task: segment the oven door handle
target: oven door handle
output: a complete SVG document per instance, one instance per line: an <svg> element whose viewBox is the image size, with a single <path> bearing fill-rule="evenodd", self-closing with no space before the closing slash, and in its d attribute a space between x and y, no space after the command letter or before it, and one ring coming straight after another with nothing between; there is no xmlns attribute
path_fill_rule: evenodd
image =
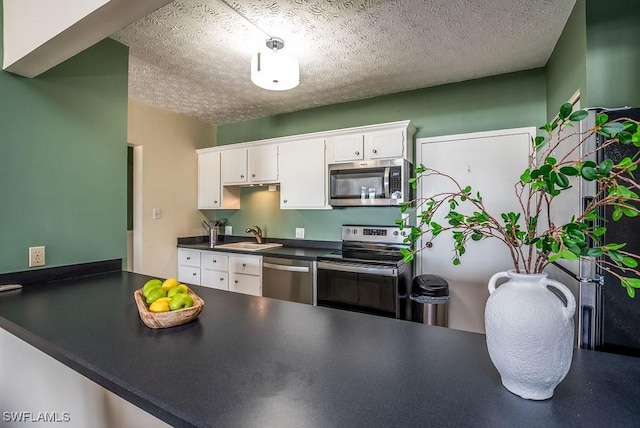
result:
<svg viewBox="0 0 640 428"><path fill-rule="evenodd" d="M358 265L344 264L318 261L317 270L323 269L324 270L357 273L372 274L384 276L397 276L397 268L389 267Z"/></svg>
<svg viewBox="0 0 640 428"><path fill-rule="evenodd" d="M391 197L390 192L390 167L386 167L384 170L383 185L384 186L383 191L384 195L383 198L388 199L392 198Z"/></svg>

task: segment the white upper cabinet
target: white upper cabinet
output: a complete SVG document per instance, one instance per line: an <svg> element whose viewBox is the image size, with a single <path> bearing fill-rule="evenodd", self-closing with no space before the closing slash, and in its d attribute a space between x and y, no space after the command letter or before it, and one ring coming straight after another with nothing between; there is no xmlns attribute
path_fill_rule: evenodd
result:
<svg viewBox="0 0 640 428"><path fill-rule="evenodd" d="M364 159L364 134L354 134L352 135L346 135L336 136L328 139L328 143L334 148L334 161L337 162L360 160Z"/></svg>
<svg viewBox="0 0 640 428"><path fill-rule="evenodd" d="M400 158L404 158L407 151L408 153L404 130L400 129L395 130L381 131L376 131L364 134L364 153L366 158L371 159Z"/></svg>
<svg viewBox="0 0 640 428"><path fill-rule="evenodd" d="M325 156L325 141L321 138L283 143L279 146L280 197L280 209L314 209L331 208L327 205L326 180L327 170Z"/></svg>
<svg viewBox="0 0 640 428"><path fill-rule="evenodd" d="M248 148L240 148L236 149L226 149L221 151L222 175L222 185L245 184L248 182L247 174L248 169L247 164L247 158Z"/></svg>
<svg viewBox="0 0 640 428"><path fill-rule="evenodd" d="M327 159L328 163L350 162L364 160L389 159L406 159L413 163L413 142L416 130L409 121L404 121L342 130L338 133L327 137Z"/></svg>
<svg viewBox="0 0 640 428"><path fill-rule="evenodd" d="M327 165L331 163L362 161L382 159L405 159L412 163L414 158L414 139L416 128L408 121L394 122L304 134L202 149L198 149L198 209L240 209L240 187L250 185L260 185L280 183L280 209L329 209L327 194Z"/></svg>
<svg viewBox="0 0 640 428"><path fill-rule="evenodd" d="M220 151L215 149L208 148L197 150L198 160L198 209L239 209L239 191L236 189L223 187L221 180L221 159L222 155Z"/></svg>
<svg viewBox="0 0 640 428"><path fill-rule="evenodd" d="M220 168L220 152L211 152L198 153L198 209L214 209L221 208L221 191Z"/></svg>
<svg viewBox="0 0 640 428"><path fill-rule="evenodd" d="M248 161L249 181L256 183L273 183L278 182L278 144L266 144L248 148Z"/></svg>
<svg viewBox="0 0 640 428"><path fill-rule="evenodd" d="M241 185L255 183L259 184L270 183L274 183L278 181L278 149L277 144L270 144L244 148L226 149L222 149L222 185Z"/></svg>

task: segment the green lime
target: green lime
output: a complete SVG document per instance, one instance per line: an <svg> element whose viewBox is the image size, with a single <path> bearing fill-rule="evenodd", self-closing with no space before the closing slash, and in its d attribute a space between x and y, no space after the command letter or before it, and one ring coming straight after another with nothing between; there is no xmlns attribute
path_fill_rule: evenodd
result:
<svg viewBox="0 0 640 428"><path fill-rule="evenodd" d="M149 291L148 295L146 297L146 302L148 306L158 299L164 297L166 297L167 293L167 292L163 290L160 286L159 288L155 288Z"/></svg>
<svg viewBox="0 0 640 428"><path fill-rule="evenodd" d="M182 287L178 286L179 287L174 287L168 290L167 297L172 297L180 293L187 293L186 289Z"/></svg>

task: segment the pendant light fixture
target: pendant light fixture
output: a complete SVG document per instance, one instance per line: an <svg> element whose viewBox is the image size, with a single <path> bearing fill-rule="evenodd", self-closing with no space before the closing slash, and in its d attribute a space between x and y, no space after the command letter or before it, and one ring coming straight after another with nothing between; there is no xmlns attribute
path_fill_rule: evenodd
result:
<svg viewBox="0 0 640 428"><path fill-rule="evenodd" d="M268 50L256 52L251 60L251 79L254 84L262 88L269 90L286 90L294 88L299 85L299 63L294 57L278 51L284 47L284 41L276 37L271 37L266 42L266 46Z"/></svg>
<svg viewBox="0 0 640 428"><path fill-rule="evenodd" d="M295 88L299 83L299 63L295 58L285 53L279 52L284 46L284 42L281 38L273 37L259 27L224 0L219 1L237 14L247 22L268 37L266 44L267 50L258 51L251 59L251 81L259 87L269 90L280 91Z"/></svg>

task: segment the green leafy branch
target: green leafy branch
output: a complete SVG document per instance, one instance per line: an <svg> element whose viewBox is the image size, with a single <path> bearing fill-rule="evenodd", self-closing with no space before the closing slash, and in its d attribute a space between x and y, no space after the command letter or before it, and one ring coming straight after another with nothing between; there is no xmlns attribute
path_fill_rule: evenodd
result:
<svg viewBox="0 0 640 428"><path fill-rule="evenodd" d="M582 257L593 259L601 268L619 279L630 297L634 297L636 289L640 288L639 255L624 251L625 243L603 243L602 238L607 231L606 220L599 215L604 207L609 207L613 221L640 215L640 187L634 175L640 161L640 152L616 162L606 158L597 163L589 158L613 144L640 146L640 127L638 122L627 118L610 121L605 112L597 115L595 125L586 131L567 133L567 129L588 116L585 110L573 111L571 104L563 104L555 120L539 128L548 135L533 138L528 167L514 184L514 190L521 212L508 212L493 216L487 210L480 192L472 190L471 186L463 186L451 176L421 164L416 169L416 177L409 181L414 190L421 181L434 177L446 178L454 190L442 192L426 198L418 198L401 205L402 218L395 221L402 228L411 228L406 241L415 244L422 239L422 247L404 250L403 254L406 261L412 260L417 252L432 245L433 239L446 232L452 233L454 241L452 264L459 265L469 243L491 238L498 239L508 247L516 272L539 273L550 263L560 259L577 260ZM551 207L555 198L572 187L578 179L597 184L598 193L585 208L583 213L570 219L565 224L555 225L550 218ZM581 145L594 134L601 134L605 139L604 143L585 154L579 156ZM554 155L562 144L577 139L561 157ZM408 210L416 210L416 226L409 225ZM547 219L546 225L540 223L543 212Z"/></svg>

